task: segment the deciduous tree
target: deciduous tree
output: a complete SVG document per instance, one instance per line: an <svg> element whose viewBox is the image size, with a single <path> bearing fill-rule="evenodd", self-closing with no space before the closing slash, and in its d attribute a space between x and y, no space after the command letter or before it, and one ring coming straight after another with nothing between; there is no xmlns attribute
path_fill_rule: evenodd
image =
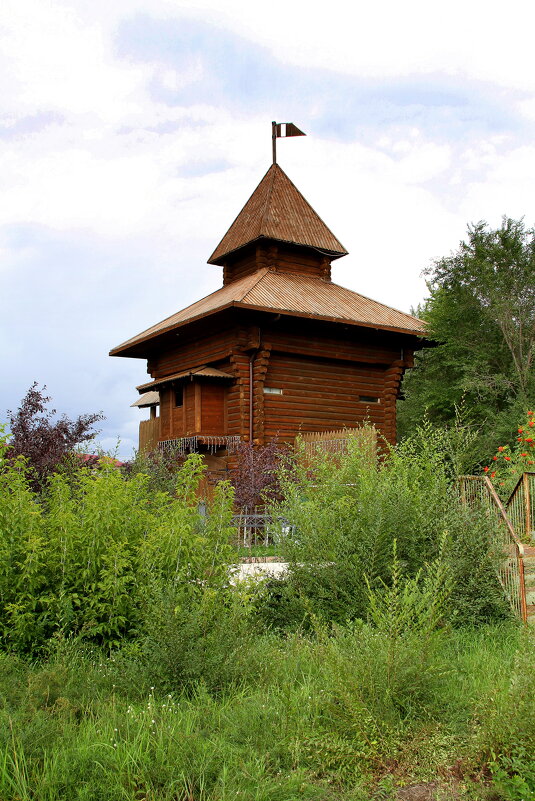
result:
<svg viewBox="0 0 535 801"><path fill-rule="evenodd" d="M463 401L475 423L484 426L480 450L492 449L515 428L515 423L533 402L535 391L535 230L526 227L523 221L504 217L500 228L492 229L484 222L469 226L466 238L454 253L435 262L427 271L430 296L417 313L428 321L430 338L436 341L436 347L423 349L417 357L416 368L407 374L403 387L405 399L400 402L400 434L406 433L427 414L432 420L445 422L454 419L456 406Z"/></svg>
<svg viewBox="0 0 535 801"><path fill-rule="evenodd" d="M26 394L16 412L7 411L10 433L9 452L12 457L24 456L33 470L39 485L55 470L65 457L77 446L93 439L96 433L93 425L104 418L101 413L81 415L72 421L65 414L55 420L57 410L46 408L52 399L44 394L46 387L40 389L35 381Z"/></svg>

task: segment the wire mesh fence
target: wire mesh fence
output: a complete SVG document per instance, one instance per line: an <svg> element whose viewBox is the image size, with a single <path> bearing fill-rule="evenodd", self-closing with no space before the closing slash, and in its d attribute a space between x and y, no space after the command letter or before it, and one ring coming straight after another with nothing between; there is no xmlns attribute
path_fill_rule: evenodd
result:
<svg viewBox="0 0 535 801"><path fill-rule="evenodd" d="M522 542L531 542L535 537L535 473L524 473L520 478L506 504L506 512L511 522L515 532Z"/></svg>
<svg viewBox="0 0 535 801"><path fill-rule="evenodd" d="M458 488L461 501L467 506L480 514L485 514L498 523L492 529L494 538L493 547L495 551L500 557L497 570L498 578L507 599L515 615L525 622L527 617L526 597L524 575L524 548L490 480L485 476L461 476L458 481Z"/></svg>
<svg viewBox="0 0 535 801"><path fill-rule="evenodd" d="M245 547L249 547L257 545L262 545L266 546L274 544L279 536L286 536L292 533L294 528L290 522L284 518L279 516L275 516L265 511L257 510L252 513L242 513L235 515L232 519L232 525L237 529L237 538L240 544Z"/></svg>

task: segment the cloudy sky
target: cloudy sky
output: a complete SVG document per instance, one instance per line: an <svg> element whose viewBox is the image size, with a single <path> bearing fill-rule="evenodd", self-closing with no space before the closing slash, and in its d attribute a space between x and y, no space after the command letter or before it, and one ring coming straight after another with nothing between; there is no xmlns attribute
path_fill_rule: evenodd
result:
<svg viewBox="0 0 535 801"><path fill-rule="evenodd" d="M58 409L71 415L102 410L106 416L99 441L109 449L120 438L120 453L126 457L136 443L140 412L129 407L138 396L133 387L147 379L144 361L107 357L110 348L221 286L220 269L206 264L207 258L270 164L270 120L296 122L309 136L279 141L279 163L350 252L333 270L334 281L407 312L426 296L421 272L433 260L455 249L469 223L484 219L496 226L504 213L534 223L535 145L535 3L511 0L506 8L477 0L405 0L331 0L327 3L225 0L2 0L0 13L0 257L2 310L0 326L1 381L0 412L16 406L34 379L46 386Z"/></svg>

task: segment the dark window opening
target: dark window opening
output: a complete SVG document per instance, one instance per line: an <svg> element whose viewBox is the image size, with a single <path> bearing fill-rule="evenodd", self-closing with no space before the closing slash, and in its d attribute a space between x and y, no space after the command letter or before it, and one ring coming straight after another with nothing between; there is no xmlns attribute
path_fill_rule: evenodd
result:
<svg viewBox="0 0 535 801"><path fill-rule="evenodd" d="M182 407L183 405L183 387L179 387L181 388L175 390L175 407Z"/></svg>
<svg viewBox="0 0 535 801"><path fill-rule="evenodd" d="M359 401L361 402L372 403L376 403L376 404L380 403L380 398L375 396L371 396L361 395L359 397Z"/></svg>

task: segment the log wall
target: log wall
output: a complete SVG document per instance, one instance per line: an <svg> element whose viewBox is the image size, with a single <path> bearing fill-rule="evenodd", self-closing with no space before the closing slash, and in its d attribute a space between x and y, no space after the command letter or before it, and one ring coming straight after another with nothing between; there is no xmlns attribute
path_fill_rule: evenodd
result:
<svg viewBox="0 0 535 801"><path fill-rule="evenodd" d="M384 389L385 369L378 365L357 365L344 363L342 370L339 364L328 361L296 356L292 354L272 353L265 381L265 386L282 389L282 394L264 394L265 435L267 439L277 436L284 440L293 439L298 432L328 431L336 427L352 428L367 420L382 430L385 420L383 395ZM378 398L379 402L361 401L360 396Z"/></svg>
<svg viewBox="0 0 535 801"><path fill-rule="evenodd" d="M217 365L221 369L227 369L222 363L229 364L229 358L234 341L234 329L227 329L195 340L181 343L177 337L177 344L171 348L167 348L151 359L149 366L151 376L156 379L204 365L221 362L223 366Z"/></svg>
<svg viewBox="0 0 535 801"><path fill-rule="evenodd" d="M318 276L330 281L331 273L331 260L328 256L307 248L285 244L280 246L272 242L260 242L255 245L250 245L243 248L237 254L229 254L228 260L223 264L223 284L226 285L253 273L260 269L267 268L295 274Z"/></svg>
<svg viewBox="0 0 535 801"><path fill-rule="evenodd" d="M247 442L250 436L250 364L253 372L253 442L261 444L276 436L289 441L300 432L324 431L346 427L352 428L366 421L373 423L390 442L395 442L396 402L404 369L412 364L412 352L400 347L407 339L394 334L296 319L281 319L279 315L241 314L235 318L240 324L230 322L193 340L174 344L152 358L149 369L155 379L208 364L223 370L234 377L233 382L187 381L184 385L184 407L175 407L174 388L161 389L161 439L169 439L201 433L238 436ZM265 386L283 389L281 395L265 394ZM379 398L376 404L365 398Z"/></svg>

